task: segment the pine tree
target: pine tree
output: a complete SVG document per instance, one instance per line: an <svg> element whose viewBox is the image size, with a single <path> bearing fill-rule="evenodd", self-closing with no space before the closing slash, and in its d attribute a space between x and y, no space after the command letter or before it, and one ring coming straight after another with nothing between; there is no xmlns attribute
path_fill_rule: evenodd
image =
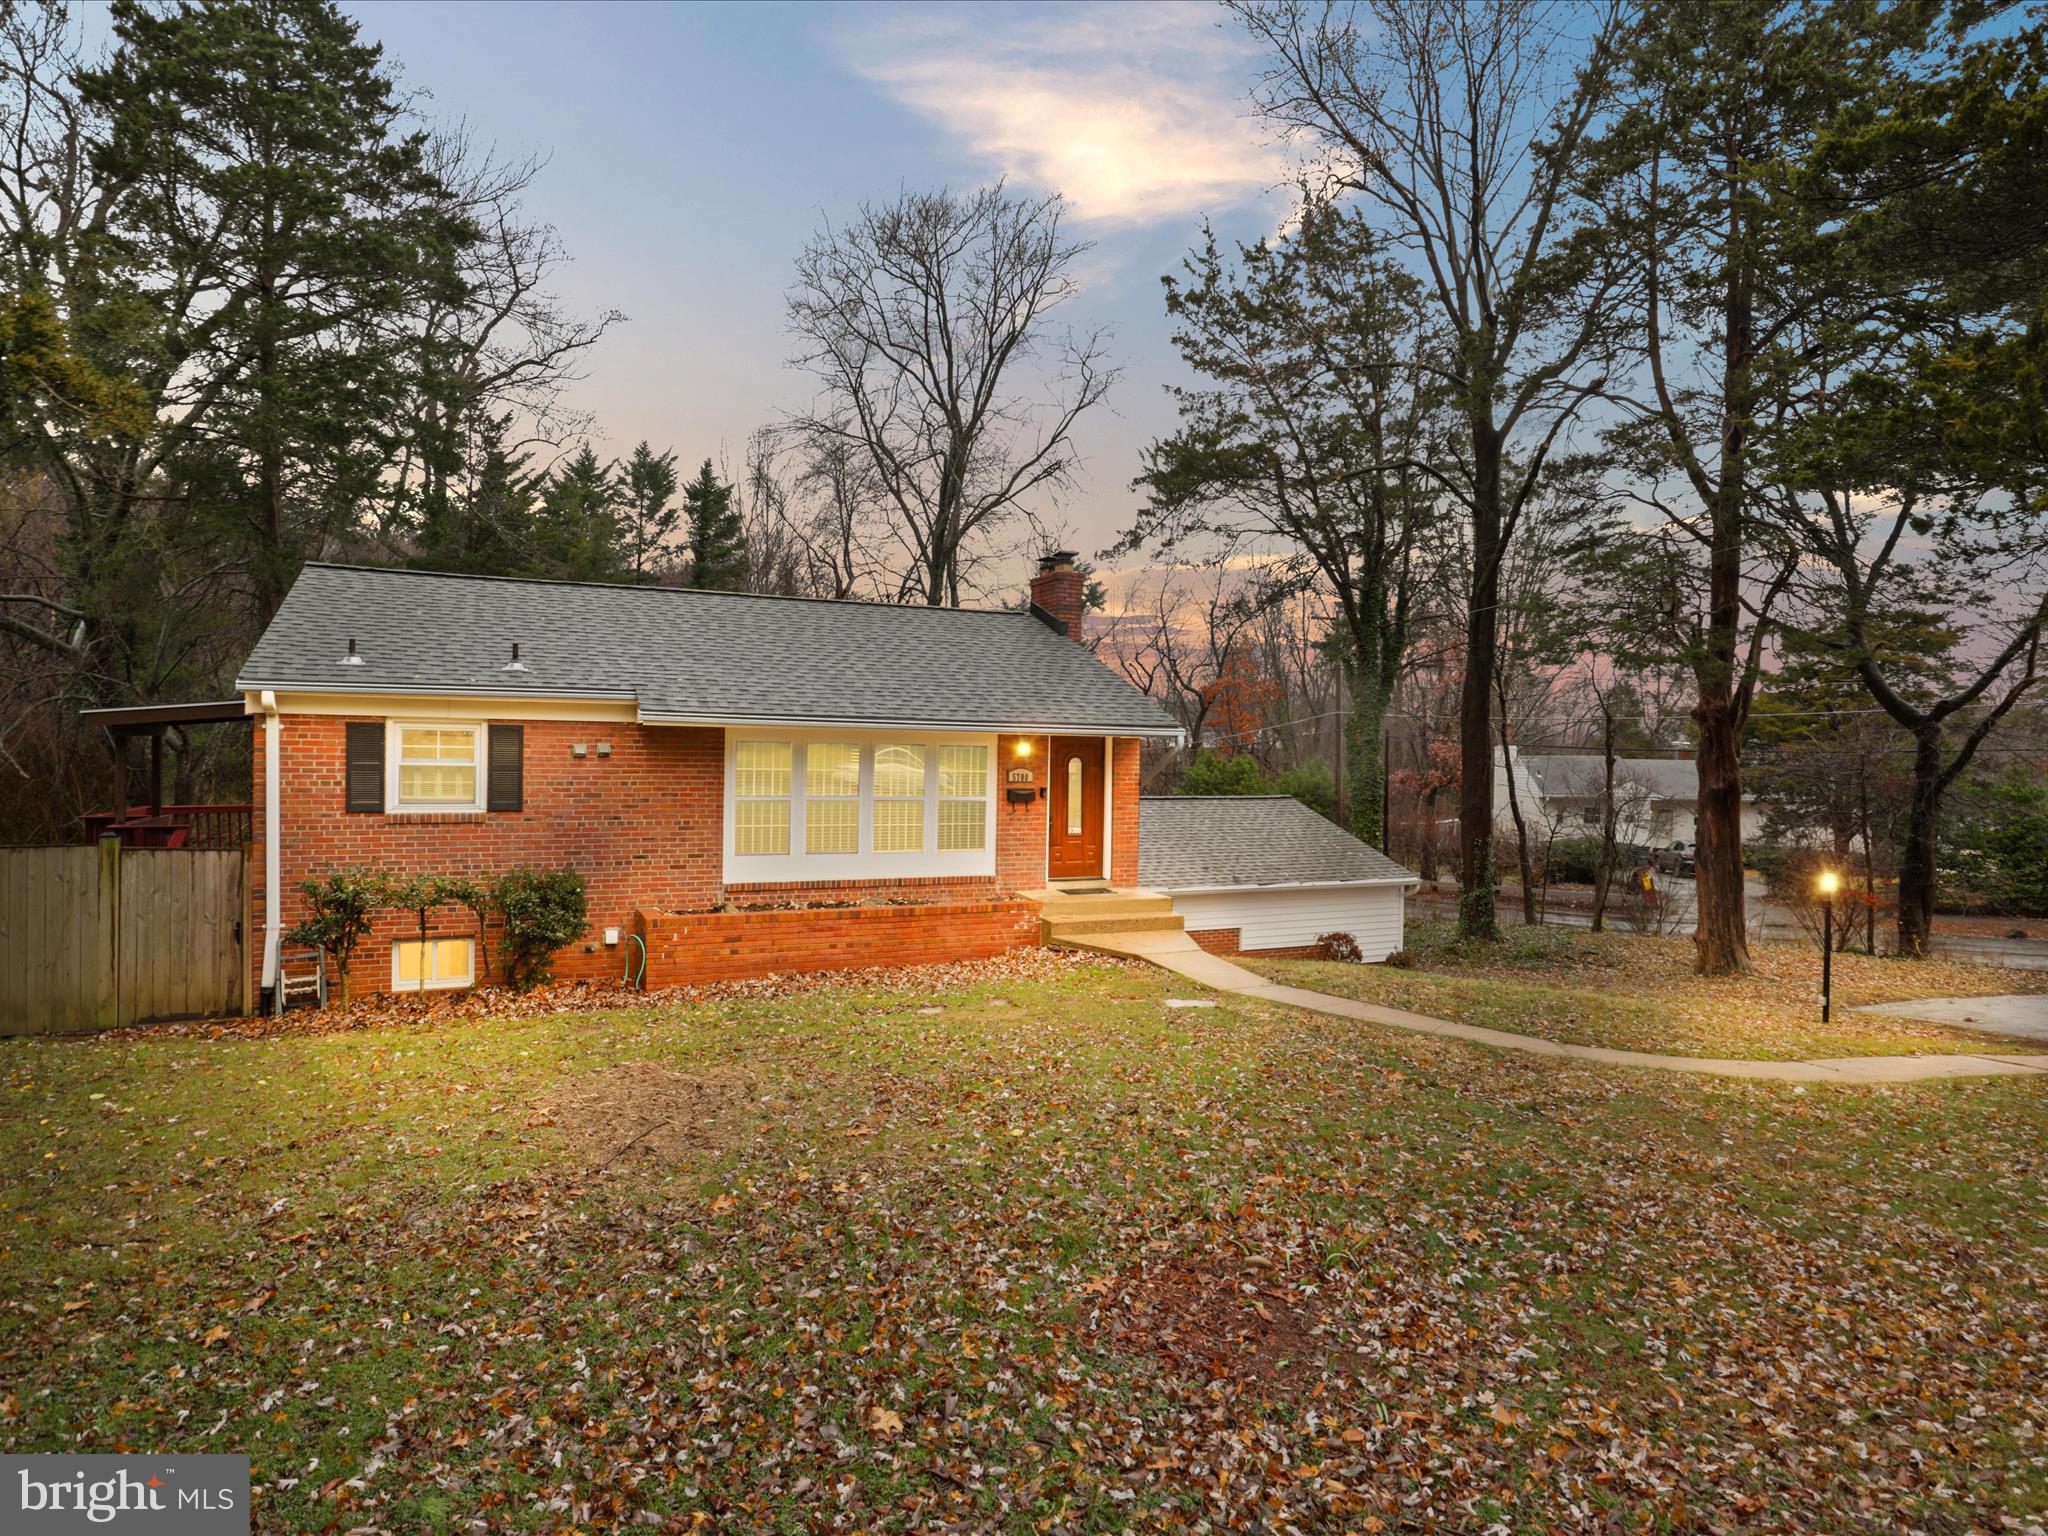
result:
<svg viewBox="0 0 2048 1536"><path fill-rule="evenodd" d="M621 538L619 511L620 492L614 465L601 462L588 443L547 480L536 522L535 552L540 573L567 580L614 581L626 579L632 574Z"/></svg>
<svg viewBox="0 0 2048 1536"><path fill-rule="evenodd" d="M653 580L674 566L678 554L671 541L680 524L683 510L673 502L679 485L674 451L656 456L645 440L637 445L624 470L620 520L626 558L635 579Z"/></svg>
<svg viewBox="0 0 2048 1536"><path fill-rule="evenodd" d="M733 486L719 480L708 457L694 480L683 490L691 527L691 563L686 585L701 589L739 591L748 587L749 558L741 516L733 501Z"/></svg>
<svg viewBox="0 0 2048 1536"><path fill-rule="evenodd" d="M461 303L456 254L478 234L434 177L383 52L330 0L272 0L166 7L116 0L109 13L118 47L105 68L79 73L81 99L107 122L107 139L92 152L96 172L121 191L100 247L118 256L112 297L86 272L79 292L100 295L95 325L118 324L127 355L166 419L141 460L113 467L122 486L145 484L159 469L185 480L193 507L215 521L214 537L245 563L259 619L274 613L304 556L345 543L400 444L389 433L406 368L419 365L404 317L422 303Z"/></svg>
<svg viewBox="0 0 2048 1536"><path fill-rule="evenodd" d="M526 454L516 452L508 442L511 416L479 415L470 429L469 465L464 474L429 504L420 522L415 552L408 563L419 568L478 574L537 575L535 514L542 477L529 468Z"/></svg>

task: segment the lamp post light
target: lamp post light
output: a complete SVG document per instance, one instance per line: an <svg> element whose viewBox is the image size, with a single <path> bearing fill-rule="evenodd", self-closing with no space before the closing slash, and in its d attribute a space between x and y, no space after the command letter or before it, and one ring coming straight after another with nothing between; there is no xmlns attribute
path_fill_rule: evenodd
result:
<svg viewBox="0 0 2048 1536"><path fill-rule="evenodd" d="M1840 887L1840 875L1832 869L1823 869L1817 877L1816 888L1823 904L1823 967L1821 997L1821 1022L1830 1023L1831 1007L1831 972L1833 916L1833 901Z"/></svg>

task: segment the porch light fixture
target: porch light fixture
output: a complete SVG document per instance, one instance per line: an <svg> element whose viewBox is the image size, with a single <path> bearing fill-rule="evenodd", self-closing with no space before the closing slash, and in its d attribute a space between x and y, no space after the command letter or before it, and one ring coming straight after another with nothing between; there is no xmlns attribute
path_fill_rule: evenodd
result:
<svg viewBox="0 0 2048 1536"><path fill-rule="evenodd" d="M1019 738L1014 745L1014 755L1019 758L1028 758L1033 755L1034 748L1030 738Z"/></svg>

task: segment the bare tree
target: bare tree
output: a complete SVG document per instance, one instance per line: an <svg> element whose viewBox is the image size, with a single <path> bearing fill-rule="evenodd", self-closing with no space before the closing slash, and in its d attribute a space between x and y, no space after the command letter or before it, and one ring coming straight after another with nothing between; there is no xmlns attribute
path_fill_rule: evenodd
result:
<svg viewBox="0 0 2048 1536"><path fill-rule="evenodd" d="M1216 562L1193 573L1168 566L1146 590L1138 590L1111 626L1099 653L1138 687L1161 701L1188 733L1190 754L1201 753L1209 720L1236 658L1254 642L1252 628L1260 606L1228 563Z"/></svg>
<svg viewBox="0 0 2048 1536"><path fill-rule="evenodd" d="M379 488L382 529L387 539L407 533L419 508L436 506L452 494L451 483L478 461L480 429L494 421L511 421L514 431L499 444L507 453L558 449L590 429L589 417L564 406L566 389L579 378L582 358L624 315L610 308L586 319L567 310L548 287L568 260L556 229L527 216L523 200L546 163L538 157L507 161L458 122L428 139L427 160L435 182L480 235L460 252L461 291L428 297L410 323L420 361L396 407L426 430L401 436L406 448Z"/></svg>
<svg viewBox="0 0 2048 1536"><path fill-rule="evenodd" d="M742 497L754 590L825 598L878 600L891 590L878 549L882 516L880 494L866 457L844 436L765 426L749 437Z"/></svg>
<svg viewBox="0 0 2048 1536"><path fill-rule="evenodd" d="M1571 258L1570 202L1590 129L1608 95L1622 5L1613 0L1572 12L1523 0L1374 0L1366 6L1295 0L1232 0L1232 8L1271 58L1256 102L1261 113L1319 150L1329 179L1369 200L1416 266L1450 336L1437 368L1468 443L1462 461L1428 466L1463 505L1472 527L1460 739L1461 932L1470 938L1495 936L1491 709L1502 563L1552 446L1583 403L1605 387L1606 297Z"/></svg>
<svg viewBox="0 0 2048 1536"><path fill-rule="evenodd" d="M898 551L892 595L900 601L957 606L981 562L1010 552L1001 539L1034 518L1033 496L1056 493L1069 483L1075 463L1070 435L1079 416L1102 399L1115 379L1102 331L1057 331L1051 314L1076 293L1075 266L1090 246L1061 236L1064 199L1013 197L999 184L969 193L905 193L889 204L864 204L846 226L826 225L800 256L787 317L799 348L794 361L817 376L821 398L792 424L809 437L842 441L857 451L890 513L886 532Z"/></svg>

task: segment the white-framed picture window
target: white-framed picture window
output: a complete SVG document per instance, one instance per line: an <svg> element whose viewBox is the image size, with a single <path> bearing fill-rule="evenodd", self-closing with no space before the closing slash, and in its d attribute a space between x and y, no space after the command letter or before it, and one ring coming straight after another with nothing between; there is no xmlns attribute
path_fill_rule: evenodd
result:
<svg viewBox="0 0 2048 1536"><path fill-rule="evenodd" d="M475 722L390 721L387 730L387 809L395 811L480 811L484 804L483 725Z"/></svg>
<svg viewBox="0 0 2048 1536"><path fill-rule="evenodd" d="M475 943L470 937L394 941L392 953L392 985L394 991L417 991L466 987L475 982Z"/></svg>
<svg viewBox="0 0 2048 1536"><path fill-rule="evenodd" d="M994 736L844 729L814 733L733 728L727 732L725 791L725 880L734 883L987 876L994 874Z"/></svg>

